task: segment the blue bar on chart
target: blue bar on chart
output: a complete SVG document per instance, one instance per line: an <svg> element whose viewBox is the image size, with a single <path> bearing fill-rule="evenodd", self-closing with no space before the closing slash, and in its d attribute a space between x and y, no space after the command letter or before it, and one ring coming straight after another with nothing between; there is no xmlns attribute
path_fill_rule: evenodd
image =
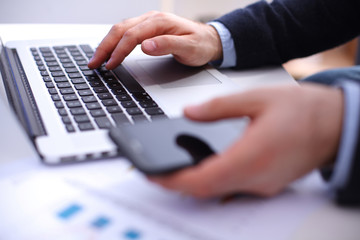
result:
<svg viewBox="0 0 360 240"><path fill-rule="evenodd" d="M101 229L105 227L109 224L110 224L110 219L106 217L102 216L101 216L97 218L92 222L93 223L91 224L94 228Z"/></svg>
<svg viewBox="0 0 360 240"><path fill-rule="evenodd" d="M71 204L59 212L57 215L60 219L68 220L69 219L78 213L82 210L82 206L81 206L78 204Z"/></svg>
<svg viewBox="0 0 360 240"><path fill-rule="evenodd" d="M141 239L141 234L138 230L132 229L130 229L124 232L124 236L126 240L136 240Z"/></svg>

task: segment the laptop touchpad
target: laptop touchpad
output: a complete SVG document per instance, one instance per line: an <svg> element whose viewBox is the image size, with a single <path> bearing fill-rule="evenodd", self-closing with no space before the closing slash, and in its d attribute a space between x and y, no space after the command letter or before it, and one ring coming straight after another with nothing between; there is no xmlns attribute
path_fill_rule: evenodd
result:
<svg viewBox="0 0 360 240"><path fill-rule="evenodd" d="M138 65L151 77L153 83L148 83L142 82L146 85L151 85L156 84L163 88L174 88L196 86L205 85L220 84L221 82L211 74L202 67L189 67L181 64L172 58L161 58L157 59L143 59L137 60Z"/></svg>

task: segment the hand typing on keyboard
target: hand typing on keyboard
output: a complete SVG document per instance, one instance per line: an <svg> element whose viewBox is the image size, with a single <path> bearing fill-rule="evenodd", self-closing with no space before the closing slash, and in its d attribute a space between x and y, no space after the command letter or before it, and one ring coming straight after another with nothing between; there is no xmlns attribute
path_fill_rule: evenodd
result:
<svg viewBox="0 0 360 240"><path fill-rule="evenodd" d="M222 49L220 37L215 29L211 26L185 19L169 13L150 12L141 16L126 20L113 26L110 31L100 44L88 65L90 69L98 68L103 62L108 61L106 65L106 69L113 69L121 63L128 54L140 43L143 51L147 54L156 56L172 54L177 61L186 65L195 66L200 66L212 61L217 60L222 58Z"/></svg>

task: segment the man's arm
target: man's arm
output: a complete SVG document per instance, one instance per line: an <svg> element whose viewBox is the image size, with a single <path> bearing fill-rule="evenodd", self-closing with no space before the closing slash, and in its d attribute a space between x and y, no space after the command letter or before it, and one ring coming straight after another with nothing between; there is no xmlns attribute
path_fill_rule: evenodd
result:
<svg viewBox="0 0 360 240"><path fill-rule="evenodd" d="M355 37L360 33L360 2L356 0L275 0L270 4L265 1L260 1L243 9L236 10L216 20L225 25L231 33L234 40L237 56L237 68L243 68L272 64L280 64L294 58L306 56L338 45Z"/></svg>

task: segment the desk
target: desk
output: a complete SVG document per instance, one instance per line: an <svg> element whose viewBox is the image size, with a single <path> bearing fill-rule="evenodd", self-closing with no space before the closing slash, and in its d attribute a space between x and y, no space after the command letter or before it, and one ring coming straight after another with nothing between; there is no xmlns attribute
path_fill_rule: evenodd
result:
<svg viewBox="0 0 360 240"><path fill-rule="evenodd" d="M302 239L359 239L360 233L359 225L360 221L360 213L359 209L344 209L334 206L330 200L321 196L313 196L308 198L317 201L321 204L302 219L295 225L293 229L286 229L287 224L280 216L286 216L286 211L300 213L293 205L286 204L287 208L280 208L277 214L273 211L270 219L259 218L263 223L257 221L256 231L269 236L267 239L289 239L293 240ZM26 173L24 176L30 176L29 172L35 172L39 176L53 176L60 175L62 180L64 178L74 180L74 176L79 180L82 176L86 183L93 186L92 191L97 192L101 191L104 186L111 188L114 184L114 179L109 178L109 176L116 176L127 166L118 165L121 160L117 161L108 161L100 166L95 163L80 164L75 166L60 167L59 169L49 168L42 166L34 159L27 159L18 159L19 165L22 169L17 170L12 167L12 173L20 175ZM79 37L102 38L108 31L111 25L18 25L4 24L0 26L0 35L3 41L45 38L51 39L56 38ZM267 68L245 71L222 70L221 72L235 81L244 89L270 85L283 84L295 84L291 77L280 67ZM314 203L306 203L309 192L314 195L313 191L302 188L298 194L304 201L299 200L299 206L306 207ZM261 201L261 203L251 202L242 203L249 204L258 208L271 203L275 206L281 202L284 197L280 196L279 200L275 199ZM273 238L274 234L272 226L280 230L283 225L288 234L282 238ZM1 157L0 166L4 166L9 162ZM194 205L200 208L209 203L197 203ZM104 219L100 219L97 226L106 223ZM54 191L54 196L65 197L59 194L59 191ZM0 146L0 153L8 150ZM190 203L194 206L193 200L186 200L188 205ZM144 180L139 180L138 184L146 184ZM21 226L19 222L19 229L23 228L25 224L23 221ZM90 179L98 177L99 181L94 180L90 183ZM0 183L0 188L8 186L9 183L1 185ZM160 191L158 195L164 194L161 190L156 189L153 191ZM0 180L4 178L1 174L5 172L0 172ZM101 175L88 175L96 172ZM124 187L130 191L132 190L128 188L137 188L136 187ZM296 197L293 204L298 204ZM116 182L117 186L125 184ZM6 199L6 195L4 200L2 195L2 204ZM21 164L21 161L26 161L26 164ZM7 198L10 205L12 200ZM0 238L2 239L2 232L0 231ZM290 200L292 192L284 194L290 194ZM0 224L0 230L4 227ZM8 215L2 213L3 217ZM307 186L312 188L311 184ZM59 179L54 180L56 183Z"/></svg>

